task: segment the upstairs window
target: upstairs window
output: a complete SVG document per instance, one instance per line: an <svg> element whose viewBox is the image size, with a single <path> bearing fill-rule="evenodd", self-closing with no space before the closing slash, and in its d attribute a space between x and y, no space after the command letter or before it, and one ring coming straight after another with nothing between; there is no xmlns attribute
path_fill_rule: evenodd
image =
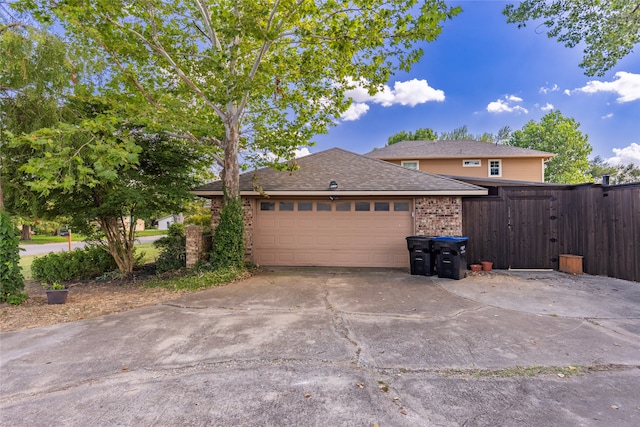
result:
<svg viewBox="0 0 640 427"><path fill-rule="evenodd" d="M500 177L502 176L501 169L501 160L490 160L489 163L489 177Z"/></svg>
<svg viewBox="0 0 640 427"><path fill-rule="evenodd" d="M408 169L419 170L419 161L415 160L411 161L403 161L401 162L401 166Z"/></svg>
<svg viewBox="0 0 640 427"><path fill-rule="evenodd" d="M481 160L477 159L472 159L474 160L463 160L463 167L480 167L481 165Z"/></svg>

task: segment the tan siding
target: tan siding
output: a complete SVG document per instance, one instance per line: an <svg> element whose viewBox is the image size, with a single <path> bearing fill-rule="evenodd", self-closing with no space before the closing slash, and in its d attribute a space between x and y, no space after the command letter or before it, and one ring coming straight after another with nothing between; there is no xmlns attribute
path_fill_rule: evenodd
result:
<svg viewBox="0 0 640 427"><path fill-rule="evenodd" d="M477 167L462 167L463 159L419 159L419 165L420 170L431 173L458 176L464 176L480 178L488 178L488 161L491 159L469 156L463 160L473 160L477 159L481 160L481 166ZM542 163L542 158L492 158L491 160L502 160L502 176L497 178L501 178L507 180L513 180L539 182L544 182ZM389 162L401 166L401 160L394 160ZM408 160L416 160L414 159L405 159Z"/></svg>

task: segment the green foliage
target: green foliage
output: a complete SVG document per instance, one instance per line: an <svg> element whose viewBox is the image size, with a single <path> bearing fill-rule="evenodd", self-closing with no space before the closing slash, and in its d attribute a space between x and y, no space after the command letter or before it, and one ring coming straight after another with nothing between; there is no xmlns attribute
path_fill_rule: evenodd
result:
<svg viewBox="0 0 640 427"><path fill-rule="evenodd" d="M19 305L29 296L22 292L24 289L24 279L19 264L20 260L19 251L19 236L11 221L9 214L0 210L0 302L6 302Z"/></svg>
<svg viewBox="0 0 640 427"><path fill-rule="evenodd" d="M205 229L202 231L206 234L211 232L211 214L201 214L197 215L192 215L187 217L184 221L185 224L189 224L201 226Z"/></svg>
<svg viewBox="0 0 640 427"><path fill-rule="evenodd" d="M243 268L233 267L223 267L213 270L196 270L188 272L187 275L180 277L164 277L158 280L152 280L144 284L148 287L161 287L173 290L179 290L194 291L222 285L247 276L247 270Z"/></svg>
<svg viewBox="0 0 640 427"><path fill-rule="evenodd" d="M508 17L507 22L518 24L518 28L525 27L527 21L535 21L544 18L544 25L549 29L548 38L555 38L569 48L573 48L584 42L586 46L581 67L585 68L585 74L602 76L622 58L632 52L635 46L640 40L640 30L639 5L637 1L550 0L524 0L516 6L510 3L502 12Z"/></svg>
<svg viewBox="0 0 640 427"><path fill-rule="evenodd" d="M180 212L182 202L193 197L188 191L199 183L198 174L213 162L206 148L187 140L171 138L166 132L155 133L153 129L139 126L129 118L141 113L130 105L117 105L106 97L88 98L73 98L69 100L80 117L57 125L52 128L43 128L31 134L12 136L8 147L11 153L22 154L22 161L13 179L38 196L41 212L51 217L62 215L73 219L69 225L74 230L90 236L97 222L121 273L131 273L134 264L133 253L135 230L132 226L126 226L122 219L150 217L167 210Z"/></svg>
<svg viewBox="0 0 640 427"><path fill-rule="evenodd" d="M242 202L240 197L233 198L225 195L225 202L221 210L219 223L214 232L212 245L211 264L216 269L226 267L230 267L243 268L245 260L244 241L244 222L243 217Z"/></svg>
<svg viewBox="0 0 640 427"><path fill-rule="evenodd" d="M574 183L582 183L590 181L588 156L593 149L588 142L588 137L579 130L580 124L572 118L565 118L560 111L555 110L546 114L538 123L530 121L520 130L513 132L507 144L514 146L555 153L555 157L546 163L545 172L545 181L548 182L569 184Z"/></svg>
<svg viewBox="0 0 640 427"><path fill-rule="evenodd" d="M595 183L602 183L602 178L605 174L610 177L610 184L622 184L627 183L640 182L640 168L632 164L625 165L621 164L615 165L611 165L599 156L596 156L590 163L589 173Z"/></svg>
<svg viewBox="0 0 640 427"><path fill-rule="evenodd" d="M506 141L509 137L511 130L509 126L504 126L495 134L487 132L475 135L470 133L467 126L464 125L449 132L438 133L429 128L420 128L413 132L402 131L393 135L388 138L388 145L403 141L446 140L473 140L496 143L502 142Z"/></svg>
<svg viewBox="0 0 640 427"><path fill-rule="evenodd" d="M401 141L431 140L437 140L438 137L436 132L429 128L419 128L415 132L411 132L402 131L393 135L389 137L387 145L391 145Z"/></svg>
<svg viewBox="0 0 640 427"><path fill-rule="evenodd" d="M103 248L96 246L88 246L83 249L77 249L67 252L50 253L42 257L38 257L33 260L31 267L32 275L34 279L45 283L51 283L94 278L118 268L112 256Z"/></svg>
<svg viewBox="0 0 640 427"><path fill-rule="evenodd" d="M180 269L186 267L186 241L184 228L184 224L174 223L169 226L168 232L167 236L161 238L152 243L154 246L160 249L160 253L156 261L157 272L162 273Z"/></svg>

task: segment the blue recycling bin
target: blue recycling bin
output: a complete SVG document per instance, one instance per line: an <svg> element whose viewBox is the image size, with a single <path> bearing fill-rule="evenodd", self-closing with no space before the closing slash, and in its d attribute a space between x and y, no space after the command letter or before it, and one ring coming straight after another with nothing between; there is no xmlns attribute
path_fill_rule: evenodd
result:
<svg viewBox="0 0 640 427"><path fill-rule="evenodd" d="M438 277L443 278L449 278L459 280L466 277L467 264L466 255L466 246L468 242L468 237L439 236L432 238L433 246L433 251L436 255L437 261L437 269Z"/></svg>
<svg viewBox="0 0 640 427"><path fill-rule="evenodd" d="M411 236L406 237L410 258L410 265L411 275L418 275L431 276L435 274L435 258L432 252L432 238L427 236Z"/></svg>

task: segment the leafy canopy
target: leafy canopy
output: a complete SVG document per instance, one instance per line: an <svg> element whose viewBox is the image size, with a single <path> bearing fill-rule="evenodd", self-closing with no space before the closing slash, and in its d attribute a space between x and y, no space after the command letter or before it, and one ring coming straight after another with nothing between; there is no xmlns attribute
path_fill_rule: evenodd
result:
<svg viewBox="0 0 640 427"><path fill-rule="evenodd" d="M30 134L11 136L8 146L8 157L14 152L23 158L15 179L40 197L42 208L49 217L66 216L72 219L72 227L87 234L91 232L96 221L105 235L107 247L123 273L130 273L133 267L134 224L136 218L148 217L166 210L179 213L183 201L190 198L189 190L200 183L201 171L213 162L206 148L187 139L176 139L150 128L138 125L135 118L144 113L135 106L114 105L111 100L99 98L74 98L69 101L78 117L49 128L44 128ZM132 218L128 227L124 218Z"/></svg>
<svg viewBox="0 0 640 427"><path fill-rule="evenodd" d="M326 131L349 105L343 94L357 82L365 83L372 93L380 89L396 69L407 70L423 55L418 42L434 40L441 33L441 22L461 12L459 7L448 7L444 0L427 0L419 5L417 0L334 0L328 1L300 0L257 1L253 0L191 1L173 0L134 2L122 0L70 0L63 2L44 0L23 0L16 3L23 10L30 10L43 21L60 20L69 34L105 54L111 65L111 87L141 91L152 105L164 107L177 99L198 104L213 111L224 128L224 137L211 140L225 150L223 180L231 198L238 196L238 156L242 150L244 158L259 162L265 162L264 151L275 154L275 162L293 157L295 148L310 144L313 136ZM169 90L165 96L161 88Z"/></svg>
<svg viewBox="0 0 640 427"><path fill-rule="evenodd" d="M388 138L388 145L403 141L446 140L474 140L488 142L502 142L508 139L511 131L510 127L505 126L500 129L497 134L487 132L475 135L471 133L466 124L449 132L438 133L429 128L420 128L413 132L402 131L393 135Z"/></svg>
<svg viewBox="0 0 640 427"><path fill-rule="evenodd" d="M529 121L523 128L512 133L507 145L544 151L557 154L554 158L547 162L545 166L545 181L548 182L569 184L574 183L590 182L588 157L592 150L591 146L588 142L588 136L583 134L579 129L580 124L573 119L564 117L560 111L554 110L542 117L539 122Z"/></svg>
<svg viewBox="0 0 640 427"><path fill-rule="evenodd" d="M528 21L544 19L544 25L549 29L548 37L555 38L567 47L574 48L582 42L586 44L583 60L580 65L588 76L597 75L601 76L622 58L631 53L640 40L640 2L636 0L611 0L605 1L583 0L526 0L516 5L510 4L503 11L509 23L517 23L519 28L525 27Z"/></svg>

